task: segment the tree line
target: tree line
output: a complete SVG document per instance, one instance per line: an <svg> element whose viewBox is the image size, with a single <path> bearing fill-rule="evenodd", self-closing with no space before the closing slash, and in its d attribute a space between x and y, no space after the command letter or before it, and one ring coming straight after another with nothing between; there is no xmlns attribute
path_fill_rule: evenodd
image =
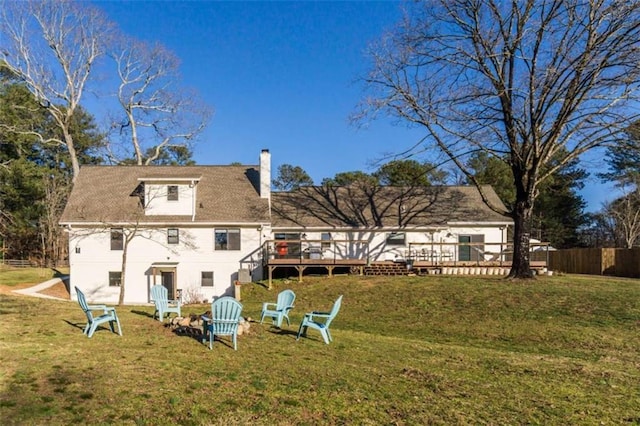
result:
<svg viewBox="0 0 640 426"><path fill-rule="evenodd" d="M345 172L324 180L325 186L365 182L395 182L406 178L476 185L489 208L513 218L514 259L510 277L530 278L529 241L535 236L561 247L580 245L635 246L639 232L637 171L640 76L640 2L604 0L481 0L473 1L423 0L407 3L402 20L369 48L370 70L362 79L366 94L352 120L359 125L383 115L422 130L425 138L407 151L392 147L412 160L424 155L429 160L453 165L450 176L431 166L417 178L402 169L416 164L394 163L401 171ZM184 164L191 161L191 149L211 115L209 107L179 82L177 57L163 46L138 41L121 32L99 9L87 3L67 1L0 2L0 65L2 76L0 131L1 179L0 231L5 255L20 257L35 256L54 263L64 255L54 224L81 164ZM577 194L587 175L580 162L584 155L595 149L607 149L608 170L598 177L616 184L624 193L594 215L584 215L584 200ZM115 108L103 119L109 123L105 131L99 131L91 114L83 108L89 91L116 99ZM494 185L505 206L493 205L482 191L484 182Z"/></svg>
<svg viewBox="0 0 640 426"><path fill-rule="evenodd" d="M556 248L593 247L630 247L640 244L640 188L637 183L640 173L640 136L639 123L627 131L616 146L609 147L604 161L609 170L595 175L604 183L614 183L616 187L625 188L624 194L605 203L599 211L592 213L585 211L587 204L581 192L590 174L575 160L561 167L540 185L539 192L532 214L531 237L549 243ZM350 186L366 191L370 188L387 185L408 187L443 185L473 185L467 178L456 175L455 170L439 167L427 161L403 158L391 160L370 173L362 171L341 172L330 178L325 178L317 185L324 188ZM478 183L491 185L507 208L512 208L515 198L512 173L506 162L483 152L479 152L470 157L468 166ZM291 191L314 185L314 181L302 167L289 164L280 165L273 183L274 189L281 191Z"/></svg>
<svg viewBox="0 0 640 426"><path fill-rule="evenodd" d="M192 164L192 147L209 121L211 110L194 91L184 85L179 76L179 61L175 54L159 44L140 41L120 31L100 9L85 2L46 1L0 2L0 108L0 248L4 257L36 259L43 264L54 265L66 258L67 247L62 232L57 223L81 164ZM89 93L96 96L103 109L99 127L95 118L85 107Z"/></svg>

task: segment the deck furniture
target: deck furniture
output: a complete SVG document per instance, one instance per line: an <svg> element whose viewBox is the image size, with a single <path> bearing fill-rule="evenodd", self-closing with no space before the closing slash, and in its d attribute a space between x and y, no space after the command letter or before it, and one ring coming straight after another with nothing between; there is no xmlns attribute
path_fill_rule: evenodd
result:
<svg viewBox="0 0 640 426"><path fill-rule="evenodd" d="M288 325L290 325L290 321L288 315L289 311L295 306L293 304L297 295L291 290L287 289L278 294L276 303L268 302L264 302L263 304L260 323L263 323L265 317L270 317L275 325L280 329L283 319L286 319Z"/></svg>
<svg viewBox="0 0 640 426"><path fill-rule="evenodd" d="M162 285L155 285L151 287L151 297L155 306L155 310L153 318L155 319L157 314L159 321L163 322L165 315L169 315L171 313L175 313L179 318L181 315L181 300L168 300L168 289Z"/></svg>
<svg viewBox="0 0 640 426"><path fill-rule="evenodd" d="M91 338L99 325L108 322L112 332L115 332L114 324L117 325L119 335L122 335L120 323L114 307L109 307L105 305L89 305L83 292L76 286L75 289L77 296L78 303L86 315L87 319L87 323L82 332L87 335L87 337ZM92 311L102 311L102 315L94 315Z"/></svg>
<svg viewBox="0 0 640 426"><path fill-rule="evenodd" d="M333 340L332 339L329 329L331 323L338 313L340 309L343 295L340 295L336 300L330 312L321 312L315 311L308 313L306 313L301 324L300 325L296 340L302 335L306 336L307 330L310 327L318 330L321 334L326 344Z"/></svg>
<svg viewBox="0 0 640 426"><path fill-rule="evenodd" d="M211 350L214 342L215 336L231 336L233 343L234 350L237 350L237 340L238 328L243 305L232 297L225 296L217 299L212 302L210 316L206 315L202 316L203 324L203 344L207 334L209 337L209 349Z"/></svg>

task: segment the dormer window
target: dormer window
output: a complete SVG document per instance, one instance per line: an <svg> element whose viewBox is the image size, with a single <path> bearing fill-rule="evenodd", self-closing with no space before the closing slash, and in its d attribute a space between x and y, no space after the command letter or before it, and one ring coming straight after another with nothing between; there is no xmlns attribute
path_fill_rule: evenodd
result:
<svg viewBox="0 0 640 426"><path fill-rule="evenodd" d="M168 186L167 187L167 200L170 201L178 201L179 199L178 190L178 186L176 185L170 185Z"/></svg>

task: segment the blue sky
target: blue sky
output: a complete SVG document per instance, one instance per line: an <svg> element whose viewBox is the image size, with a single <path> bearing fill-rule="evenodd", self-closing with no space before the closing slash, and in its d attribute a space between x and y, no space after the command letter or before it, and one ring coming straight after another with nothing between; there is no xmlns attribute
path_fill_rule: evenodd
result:
<svg viewBox="0 0 640 426"><path fill-rule="evenodd" d="M281 2L155 1L96 1L97 5L126 33L142 40L163 43L182 60L181 71L185 84L196 89L216 112L194 152L194 157L198 164L227 164L234 162L257 165L260 149L267 148L272 153L272 170L285 163L302 166L317 183L340 172L356 170L373 171L372 163L393 152L400 152L416 143L422 135L418 130L380 120L360 129L348 122L363 94L362 87L357 80L367 72L368 64L365 53L368 46L401 18L400 3L392 1L336 2L314 1ZM583 194L590 205L588 210L598 210L611 191L592 178ZM599 167L600 162L596 160L587 165L589 170Z"/></svg>

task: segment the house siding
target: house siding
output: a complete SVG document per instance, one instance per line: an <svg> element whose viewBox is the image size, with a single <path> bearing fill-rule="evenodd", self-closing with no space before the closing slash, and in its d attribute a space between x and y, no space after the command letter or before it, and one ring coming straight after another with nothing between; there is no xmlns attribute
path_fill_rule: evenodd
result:
<svg viewBox="0 0 640 426"><path fill-rule="evenodd" d="M170 228L178 228L180 232L180 243L174 246L167 244L166 228L143 229L130 241L127 252L127 264L125 278L125 303L146 303L150 301L149 291L154 282L152 264L175 264L177 289L192 294L199 294L201 298L211 301L214 297L233 294L233 283L237 279L239 266L250 268L254 280L262 279L262 271L256 250L261 244L261 231L255 226L220 225L215 227L181 227L170 224ZM75 228L70 233L70 261L72 288L77 285L87 293L87 297L93 301L118 302L120 287L109 287L109 272L121 271L123 250L110 250L110 228ZM214 250L214 232L215 228L241 228L241 250ZM201 287L201 275L202 271L214 271L214 287ZM156 273L156 283L160 283L160 276Z"/></svg>
<svg viewBox="0 0 640 426"><path fill-rule="evenodd" d="M302 237L298 247L303 250L313 245L322 247L322 258L386 261L406 257L426 247L432 250L445 249L449 243L454 250L461 234L499 253L506 238L505 228L512 220L485 207L477 190L469 187L430 187L408 192L396 187L383 187L361 207L350 202L359 197L356 187L335 188L335 192L326 193L327 188L310 187L282 193L271 192L271 158L268 150L262 150L259 166L83 166L59 222L69 233L71 288L78 285L92 302L118 302L121 287L109 286L109 272L121 272L123 251L111 249L110 228L140 229L139 234L128 244L124 303L148 303L150 286L161 281L161 272L175 270L175 288L191 299L195 296L210 301L216 297L233 293L240 269L250 271L252 281L263 280L263 251L265 241L273 242L271 255L278 256L273 240L278 233L293 233ZM215 232L217 228L241 228L240 250L215 250ZM407 235L402 245L388 245L387 237L390 232L402 232ZM179 230L179 244L168 244L168 228ZM213 286L201 286L202 272L213 272ZM494 205L502 203L489 186L484 189ZM322 239L322 232L330 232L333 240L346 241L327 244ZM177 187L177 200L168 197L169 186ZM310 259L319 254L314 249L306 252Z"/></svg>
<svg viewBox="0 0 640 426"><path fill-rule="evenodd" d="M439 230L426 230L394 229L370 231L337 231L329 229L309 231L309 230L289 228L285 230L277 230L273 232L298 232L306 234L304 239L309 243L302 243L302 250L307 248L320 246L324 243L330 246L322 248L322 257L326 259L351 259L355 258L366 259L370 261L385 261L414 256L423 249L439 251L446 250L454 257L457 253L457 247L460 236L482 235L484 239L484 260L489 260L503 249L502 245L506 243L506 235L503 226L496 225L488 226L457 226L453 225L445 229ZM393 232L401 232L406 234L405 243L401 245L391 245L387 243L387 236ZM327 232L331 233L331 240L320 241L323 234Z"/></svg>
<svg viewBox="0 0 640 426"><path fill-rule="evenodd" d="M190 216L195 214L195 207L196 191L197 185L193 184L179 184L168 182L160 184L145 184L145 200L146 206L145 211L145 215L149 216L158 215L185 215ZM177 187L178 200L169 200L167 194L169 185Z"/></svg>

